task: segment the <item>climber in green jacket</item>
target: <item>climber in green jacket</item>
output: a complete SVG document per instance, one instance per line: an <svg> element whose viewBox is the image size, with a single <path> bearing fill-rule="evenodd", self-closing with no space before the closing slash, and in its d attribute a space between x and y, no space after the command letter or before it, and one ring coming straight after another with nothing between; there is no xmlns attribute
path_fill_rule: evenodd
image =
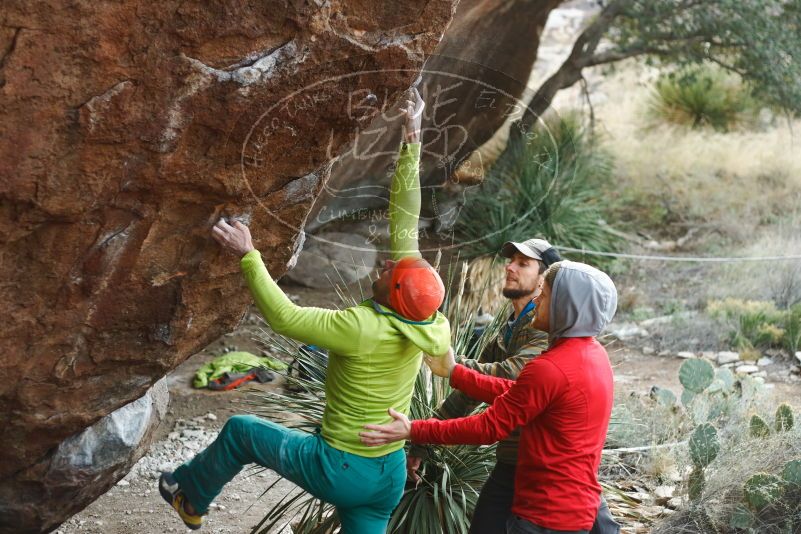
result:
<svg viewBox="0 0 801 534"><path fill-rule="evenodd" d="M211 445L173 473L162 473L158 489L190 528L199 528L210 503L245 464L256 463L273 470L321 499L335 505L345 534L374 534L385 531L390 515L402 496L405 478L405 457L401 442L378 448L363 446L358 435L364 424L390 423L385 407L394 406L408 414L415 381L424 353L443 356L450 349L450 331L447 319L437 311L445 296L441 278L419 253L417 229L421 200L419 172L421 114L424 104L416 90L412 90L403 110L406 122L403 142L391 185L389 210L391 257L373 286L373 298L343 311L295 306L275 283L252 244L249 229L238 221L231 225L222 220L213 228L213 237L226 248L241 256L241 270L260 310L274 332L330 350L325 388L326 400L321 430L316 434L303 433L253 416L232 416Z"/></svg>

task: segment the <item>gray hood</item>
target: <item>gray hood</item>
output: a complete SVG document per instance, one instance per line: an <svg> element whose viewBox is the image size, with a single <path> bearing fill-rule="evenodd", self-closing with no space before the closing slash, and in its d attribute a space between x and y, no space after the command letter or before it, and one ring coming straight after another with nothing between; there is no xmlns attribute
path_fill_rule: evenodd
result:
<svg viewBox="0 0 801 534"><path fill-rule="evenodd" d="M617 292L614 284L607 274L586 264L569 261L562 261L551 289L549 338L551 343L561 338L597 336L611 320L616 310L617 302Z"/></svg>

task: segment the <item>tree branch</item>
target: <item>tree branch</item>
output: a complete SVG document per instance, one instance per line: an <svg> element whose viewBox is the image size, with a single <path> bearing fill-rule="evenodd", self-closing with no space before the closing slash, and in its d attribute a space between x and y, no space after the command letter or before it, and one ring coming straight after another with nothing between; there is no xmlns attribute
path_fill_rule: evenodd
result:
<svg viewBox="0 0 801 534"><path fill-rule="evenodd" d="M605 7L594 21L579 35L567 59L556 72L544 82L528 103L522 117L517 123L518 129L523 132L529 131L539 118L550 106L556 93L560 90L571 86L582 78L582 70L586 65L587 58L592 57L601 39L614 20L632 0L614 0Z"/></svg>

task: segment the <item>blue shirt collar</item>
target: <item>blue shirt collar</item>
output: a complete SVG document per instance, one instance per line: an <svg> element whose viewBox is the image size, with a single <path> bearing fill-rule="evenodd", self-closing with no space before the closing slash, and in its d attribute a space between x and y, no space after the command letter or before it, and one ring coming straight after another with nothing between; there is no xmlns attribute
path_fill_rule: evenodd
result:
<svg viewBox="0 0 801 534"><path fill-rule="evenodd" d="M504 344L508 347L514 328L517 326L521 319L525 317L535 309L536 306L532 298L526 305L519 315L515 317L513 312L507 324L506 328L504 332Z"/></svg>

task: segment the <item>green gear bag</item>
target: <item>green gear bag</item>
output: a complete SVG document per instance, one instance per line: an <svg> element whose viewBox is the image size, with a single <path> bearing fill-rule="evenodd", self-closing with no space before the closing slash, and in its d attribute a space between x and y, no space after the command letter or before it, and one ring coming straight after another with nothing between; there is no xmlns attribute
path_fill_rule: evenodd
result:
<svg viewBox="0 0 801 534"><path fill-rule="evenodd" d="M207 388L209 381L216 380L226 373L238 373L247 372L256 367L262 367L277 371L281 371L287 368L286 364L273 358L267 357L260 357L254 354L244 351L237 351L224 354L199 368L194 377L193 384L194 388Z"/></svg>

